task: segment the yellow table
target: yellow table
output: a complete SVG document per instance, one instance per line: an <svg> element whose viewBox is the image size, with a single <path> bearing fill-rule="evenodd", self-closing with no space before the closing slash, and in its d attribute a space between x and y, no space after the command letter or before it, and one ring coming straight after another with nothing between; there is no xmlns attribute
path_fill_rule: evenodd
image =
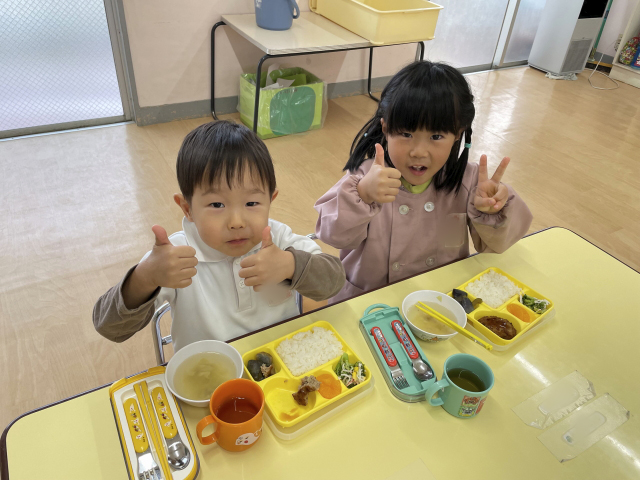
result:
<svg viewBox="0 0 640 480"><path fill-rule="evenodd" d="M640 325L637 303L640 286L640 274L568 230L555 228L528 236L503 255L477 255L285 323L232 343L242 353L318 320L329 320L370 368L377 380L373 394L303 437L287 443L278 439L265 427L263 438L247 452L229 453L215 446L198 447L202 479L366 478L371 479L545 479L640 478L640 425L635 413L640 411L638 377ZM377 302L399 307L406 294L419 289L449 290L490 266L497 266L556 301L557 316L535 334L505 353L491 353L459 335L447 342L421 345L440 378L445 358L457 352L472 353L489 363L497 381L479 417L469 420L460 420L425 402L410 404L397 400L388 389L357 325L365 307ZM106 388L102 388L22 416L5 430L0 447L3 453L2 480L65 479L128 479ZM537 438L541 431L525 425L510 409L576 369L593 382L598 395L608 392L633 414L626 423L573 460L561 464ZM184 412L195 440L195 424L207 411L183 405Z"/></svg>

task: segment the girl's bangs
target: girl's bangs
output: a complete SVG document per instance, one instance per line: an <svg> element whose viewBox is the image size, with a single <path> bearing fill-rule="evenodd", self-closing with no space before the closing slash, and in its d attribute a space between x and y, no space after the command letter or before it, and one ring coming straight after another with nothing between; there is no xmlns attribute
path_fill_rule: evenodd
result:
<svg viewBox="0 0 640 480"><path fill-rule="evenodd" d="M459 110L456 99L449 88L439 88L432 84L427 88L421 85L416 86L396 92L392 101L389 105L385 117L385 122L388 126L389 133L395 134L403 132L413 132L419 130L426 130L432 132L444 132L458 134L461 127L458 118ZM423 80L427 83L434 78Z"/></svg>

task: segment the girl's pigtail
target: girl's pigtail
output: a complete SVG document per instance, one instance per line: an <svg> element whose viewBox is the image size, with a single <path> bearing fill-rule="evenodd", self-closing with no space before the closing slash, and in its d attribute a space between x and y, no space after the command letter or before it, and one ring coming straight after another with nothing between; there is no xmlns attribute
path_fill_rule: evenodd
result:
<svg viewBox="0 0 640 480"><path fill-rule="evenodd" d="M469 153L471 143L472 133L472 128L468 127L464 133L464 144L462 151L458 160L455 164L455 167L452 173L452 177L456 180L457 184L455 191L456 195L458 194L460 189L462 185L462 179L468 163Z"/></svg>
<svg viewBox="0 0 640 480"><path fill-rule="evenodd" d="M351 146L350 157L343 171L349 170L353 174L367 158L375 158L376 151L375 148L376 143L380 143L384 148L385 144L385 139L381 123L382 115L376 113L364 126L357 134Z"/></svg>
<svg viewBox="0 0 640 480"><path fill-rule="evenodd" d="M462 137L456 141L452 149L449 157L443 168L434 176L434 184L437 189L441 188L450 193L454 191L457 196L462 185L462 180L467 166L469 154L469 148L465 145L470 145L472 136L472 128L468 127L464 132L464 145L462 151L458 157L461 144L463 144Z"/></svg>

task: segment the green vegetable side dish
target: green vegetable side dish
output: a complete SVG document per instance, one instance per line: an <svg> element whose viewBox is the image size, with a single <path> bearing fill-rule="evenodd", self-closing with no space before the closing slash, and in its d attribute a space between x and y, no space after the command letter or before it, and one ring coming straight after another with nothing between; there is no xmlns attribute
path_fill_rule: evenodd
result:
<svg viewBox="0 0 640 480"><path fill-rule="evenodd" d="M547 309L550 303L550 302L546 300L542 300L523 294L520 300L523 305L527 307L531 310L538 314L544 313Z"/></svg>
<svg viewBox="0 0 640 480"><path fill-rule="evenodd" d="M351 364L347 353L343 353L340 359L334 368L334 371L338 377L347 388L351 388L365 381L365 376L366 372L365 367L362 362L359 361L354 364Z"/></svg>

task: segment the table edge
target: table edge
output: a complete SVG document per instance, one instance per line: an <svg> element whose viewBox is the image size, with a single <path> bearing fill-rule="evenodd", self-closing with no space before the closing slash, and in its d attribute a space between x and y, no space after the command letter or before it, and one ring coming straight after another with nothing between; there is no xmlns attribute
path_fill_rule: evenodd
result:
<svg viewBox="0 0 640 480"><path fill-rule="evenodd" d="M113 383L109 383L94 388L26 412L20 415L10 422L0 437L0 480L9 480L9 471L6 440L10 428L21 419L27 416L96 391L109 387ZM570 232L594 246L611 257L637 273L640 272L603 249L581 235L568 228L559 226L551 226L526 235L522 238L526 238L552 229L562 229ZM227 344L269 329L295 320L306 315L328 308L337 304L324 306L307 313L301 314L241 336L230 339ZM357 297L418 276L427 272L423 272L411 276L368 291L338 302L342 303ZM475 253L464 258L452 261L435 268L427 271L433 271L461 261L479 254Z"/></svg>

